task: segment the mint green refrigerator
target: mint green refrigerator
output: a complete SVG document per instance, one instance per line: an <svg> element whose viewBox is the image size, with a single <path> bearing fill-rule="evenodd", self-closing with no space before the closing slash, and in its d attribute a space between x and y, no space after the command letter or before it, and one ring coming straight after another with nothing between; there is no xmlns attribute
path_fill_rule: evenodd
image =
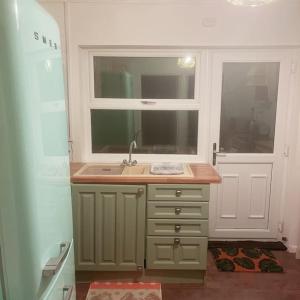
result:
<svg viewBox="0 0 300 300"><path fill-rule="evenodd" d="M56 23L34 0L0 0L0 7L0 299L7 300L66 300L75 299L72 218L67 133L67 124L62 62L58 29Z"/></svg>

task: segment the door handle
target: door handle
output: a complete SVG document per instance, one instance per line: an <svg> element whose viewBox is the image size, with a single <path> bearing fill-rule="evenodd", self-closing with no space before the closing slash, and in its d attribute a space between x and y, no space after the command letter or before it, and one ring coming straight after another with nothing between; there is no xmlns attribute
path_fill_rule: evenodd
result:
<svg viewBox="0 0 300 300"><path fill-rule="evenodd" d="M213 166L217 165L216 164L216 154L217 156L216 145L217 147L216 143L213 143Z"/></svg>
<svg viewBox="0 0 300 300"><path fill-rule="evenodd" d="M69 286L64 286L63 289L63 300L71 300L72 295L73 291L73 286L71 285Z"/></svg>
<svg viewBox="0 0 300 300"><path fill-rule="evenodd" d="M42 273L43 277L47 277L52 276L58 272L68 253L71 243L66 241L67 242L62 242L60 245L60 254L59 256L50 258L45 266L42 271Z"/></svg>
<svg viewBox="0 0 300 300"><path fill-rule="evenodd" d="M224 157L226 157L226 154L224 153L217 152L217 144L215 143L213 143L213 166L217 165L216 164L216 160L217 156ZM223 151L223 148L222 149Z"/></svg>

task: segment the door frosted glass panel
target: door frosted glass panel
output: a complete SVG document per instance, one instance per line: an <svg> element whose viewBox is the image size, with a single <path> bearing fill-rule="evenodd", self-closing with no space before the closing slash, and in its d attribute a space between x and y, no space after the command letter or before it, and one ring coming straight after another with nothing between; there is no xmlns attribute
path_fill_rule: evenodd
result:
<svg viewBox="0 0 300 300"><path fill-rule="evenodd" d="M220 138L220 152L235 153L273 153L274 145L275 128L278 87L280 64L279 62L257 62L245 63L229 62L223 64L222 100L221 111Z"/></svg>
<svg viewBox="0 0 300 300"><path fill-rule="evenodd" d="M197 154L198 118L198 111L154 111L144 110L140 111L136 110L91 110L92 146L92 153L128 153L129 143L135 139L137 143L137 149L133 149L135 153L152 154L150 153L161 154Z"/></svg>
<svg viewBox="0 0 300 300"><path fill-rule="evenodd" d="M113 98L146 99L194 99L195 63L195 58L190 56L184 57L107 57L95 56L93 60L94 68L94 98Z"/></svg>

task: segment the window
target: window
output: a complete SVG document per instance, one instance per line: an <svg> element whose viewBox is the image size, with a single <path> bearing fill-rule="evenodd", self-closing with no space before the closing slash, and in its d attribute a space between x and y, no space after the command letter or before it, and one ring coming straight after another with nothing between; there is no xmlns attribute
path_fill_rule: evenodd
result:
<svg viewBox="0 0 300 300"><path fill-rule="evenodd" d="M95 98L152 99L194 99L195 73L195 57L188 56L184 62L184 58L176 57L113 57L93 56L94 82L94 96Z"/></svg>
<svg viewBox="0 0 300 300"><path fill-rule="evenodd" d="M132 140L136 140L137 146L136 153L149 154L197 154L198 116L198 111L173 111L133 110L91 110L92 146L92 153L128 153L128 146Z"/></svg>
<svg viewBox="0 0 300 300"><path fill-rule="evenodd" d="M222 100L221 111L220 142L220 151L230 153L273 153L274 147L274 143L276 116L277 100L280 62L225 62L223 66Z"/></svg>
<svg viewBox="0 0 300 300"><path fill-rule="evenodd" d="M89 79L85 86L85 114L88 125L85 130L85 142L87 146L83 155L85 160L104 160L120 161L128 151L130 142L136 139L137 147L134 152L138 160L156 159L173 160L183 159L192 161L198 159L201 151L198 138L204 130L201 126L201 121L199 117L201 88L200 90L200 73L201 57L199 53L188 51L141 51L101 50L97 51L87 50L84 53L88 68L89 76L82 76Z"/></svg>

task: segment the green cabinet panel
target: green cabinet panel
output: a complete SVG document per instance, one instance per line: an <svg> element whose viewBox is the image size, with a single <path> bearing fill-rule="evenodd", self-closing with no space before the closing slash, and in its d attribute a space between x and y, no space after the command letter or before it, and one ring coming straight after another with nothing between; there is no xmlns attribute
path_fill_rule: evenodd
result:
<svg viewBox="0 0 300 300"><path fill-rule="evenodd" d="M172 218L178 219L182 218L189 219L207 219L209 210L209 202L186 202L180 201L182 202L174 201L147 201L147 218L165 218L174 219Z"/></svg>
<svg viewBox="0 0 300 300"><path fill-rule="evenodd" d="M98 270L109 271L136 270L143 266L144 262L145 213L145 196L146 190L145 186L135 185L119 185L75 184L72 186L75 241L76 270Z"/></svg>
<svg viewBox="0 0 300 300"><path fill-rule="evenodd" d="M147 195L148 200L162 200L183 201L181 200L188 201L209 201L209 184L149 184L148 187L148 197Z"/></svg>
<svg viewBox="0 0 300 300"><path fill-rule="evenodd" d="M147 237L147 269L157 269L180 270L205 270L207 265L207 245L208 241L207 237Z"/></svg>
<svg viewBox="0 0 300 300"><path fill-rule="evenodd" d="M148 219L147 226L147 234L150 235L173 236L208 236L208 220L188 220L178 219L180 220L172 219Z"/></svg>

